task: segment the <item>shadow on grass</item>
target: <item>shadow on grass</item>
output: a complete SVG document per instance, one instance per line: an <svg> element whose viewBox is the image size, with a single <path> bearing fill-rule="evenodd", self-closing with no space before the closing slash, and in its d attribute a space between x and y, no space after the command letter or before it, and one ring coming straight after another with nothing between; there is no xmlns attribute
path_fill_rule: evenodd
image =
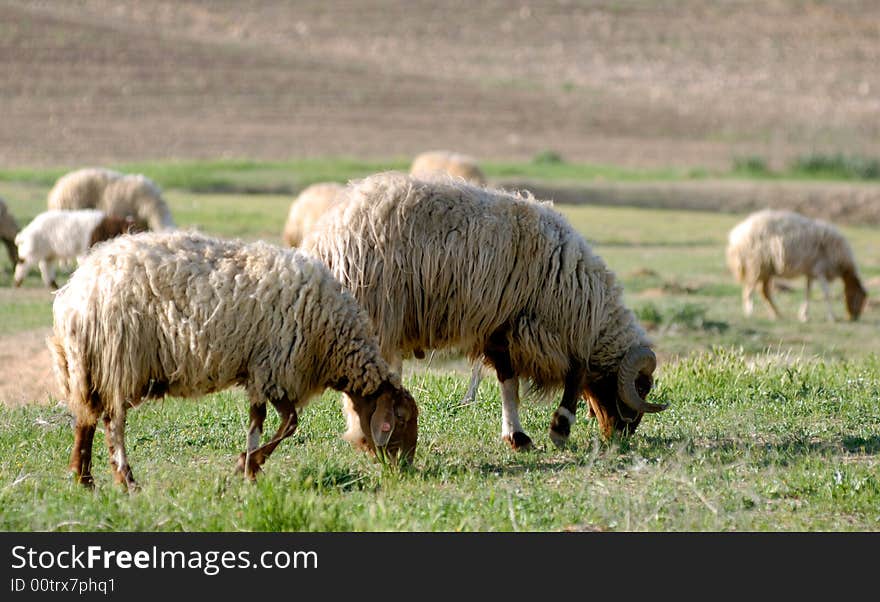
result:
<svg viewBox="0 0 880 602"><path fill-rule="evenodd" d="M507 459L478 461L472 464L463 457L457 461L448 458L417 470L421 478L430 479L477 474L484 476L517 476L536 471L551 473L574 467L579 468L597 466L615 471L629 469L635 461L660 461L677 457L682 454L693 455L697 452L750 460L762 464L788 465L799 458L857 454L862 455L880 455L880 434L867 437L844 437L839 440L793 440L773 442L761 442L729 439L701 440L685 437L644 436L637 440L615 438L610 442L601 442L595 438L581 444L571 443L563 450L557 450L551 444L526 452L517 452Z"/></svg>

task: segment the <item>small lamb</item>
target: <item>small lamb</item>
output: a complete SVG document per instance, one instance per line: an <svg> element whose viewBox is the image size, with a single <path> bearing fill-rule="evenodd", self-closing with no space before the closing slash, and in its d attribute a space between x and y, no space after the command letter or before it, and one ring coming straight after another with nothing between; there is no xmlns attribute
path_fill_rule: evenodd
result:
<svg viewBox="0 0 880 602"><path fill-rule="evenodd" d="M126 233L143 231L145 226L131 217L111 216L100 210L49 210L38 215L14 237L18 252L18 262L15 269L14 284L19 287L28 273L34 266L38 264L44 284L54 291L58 286L55 277L55 265L57 261L80 260L94 244Z"/></svg>

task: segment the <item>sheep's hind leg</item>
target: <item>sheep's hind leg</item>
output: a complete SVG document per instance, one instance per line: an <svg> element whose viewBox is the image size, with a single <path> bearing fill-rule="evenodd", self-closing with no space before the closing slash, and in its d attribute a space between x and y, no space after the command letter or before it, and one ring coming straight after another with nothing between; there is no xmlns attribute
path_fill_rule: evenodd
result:
<svg viewBox="0 0 880 602"><path fill-rule="evenodd" d="M111 459L111 464L114 469L114 477L116 482L125 484L129 492L135 491L138 487L128 461L125 445L125 432L126 410L118 407L109 420L110 442L107 449L113 449L113 455Z"/></svg>
<svg viewBox="0 0 880 602"><path fill-rule="evenodd" d="M549 432L550 438L559 450L564 448L568 441L571 427L575 421L577 402L584 389L584 370L579 368L570 370L566 377L562 399L551 420Z"/></svg>
<svg viewBox="0 0 880 602"><path fill-rule="evenodd" d="M74 430L74 442L71 454L70 465L70 469L75 473L77 482L85 486L90 488L94 486L94 481L91 472L91 466L93 439L96 428L94 421L90 424L78 418Z"/></svg>
<svg viewBox="0 0 880 602"><path fill-rule="evenodd" d="M468 405L474 403L477 399L477 395L482 376L482 362L478 359L473 362L471 377L468 389L462 401L462 405Z"/></svg>
<svg viewBox="0 0 880 602"><path fill-rule="evenodd" d="M772 280L769 278L763 280L761 289L762 295L768 304L772 314L773 318L778 319L782 316L781 315L772 297Z"/></svg>
<svg viewBox="0 0 880 602"><path fill-rule="evenodd" d="M827 319L832 322L837 321L833 311L830 292L829 282L825 277L820 275L818 278L819 283L822 290L826 305Z"/></svg>
<svg viewBox="0 0 880 602"><path fill-rule="evenodd" d="M746 317L752 316L754 308L752 297L754 290L755 284L750 282L743 285L742 290L742 300L743 312Z"/></svg>
<svg viewBox="0 0 880 602"><path fill-rule="evenodd" d="M805 298L799 312L799 320L802 322L807 322L809 313L809 307L811 295L812 277L808 275L806 278L805 291Z"/></svg>
<svg viewBox="0 0 880 602"><path fill-rule="evenodd" d="M523 432L519 417L519 380L513 368L507 342L506 332L498 331L491 336L484 353L496 370L497 377L501 385L502 409L502 437L515 451L529 450L533 448L532 440Z"/></svg>

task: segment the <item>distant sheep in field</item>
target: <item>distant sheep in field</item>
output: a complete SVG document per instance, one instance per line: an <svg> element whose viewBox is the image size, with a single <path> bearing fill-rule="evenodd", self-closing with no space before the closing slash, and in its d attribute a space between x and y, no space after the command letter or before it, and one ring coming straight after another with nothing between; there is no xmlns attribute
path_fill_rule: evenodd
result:
<svg viewBox="0 0 880 602"><path fill-rule="evenodd" d="M780 318L780 313L773 300L771 284L774 277L789 278L806 276L805 298L799 313L800 321L807 321L812 281L818 280L825 299L828 319L834 320L830 297L829 281L839 277L843 280L847 313L852 321L858 319L866 303L867 293L859 277L851 248L844 236L831 224L822 220L812 219L790 211L774 210L763 210L750 215L730 231L726 255L729 268L742 287L743 312L747 317L753 313L752 293L760 282L762 294L775 318Z"/></svg>
<svg viewBox="0 0 880 602"><path fill-rule="evenodd" d="M324 182L311 185L302 190L290 206L288 216L282 234L282 240L285 245L292 247L297 247L319 218L328 210L341 201L345 186L335 182Z"/></svg>
<svg viewBox="0 0 880 602"><path fill-rule="evenodd" d="M439 174L445 174L455 177L459 177L471 183L481 186L485 186L487 182L485 175L474 158L460 153L440 150L426 152L417 156L412 163L409 174L422 178L429 178Z"/></svg>
<svg viewBox="0 0 880 602"><path fill-rule="evenodd" d="M551 421L550 437L557 446L567 442L579 398L587 399L605 438L617 431L632 433L645 413L658 412L666 407L645 400L652 386L656 359L649 340L632 312L623 305L623 292L613 272L594 254L585 240L553 207L529 197L481 187L453 179L420 179L397 173L381 173L349 186L346 203L333 209L303 241L302 249L323 261L367 310L377 331L383 355L399 367L402 357L423 349L457 349L475 360L482 357L495 369L502 391L502 438L515 449L531 448L531 440L522 430L519 419L519 377L528 378L539 392L563 388L562 400ZM348 439L357 439L356 421L349 419Z"/></svg>
<svg viewBox="0 0 880 602"><path fill-rule="evenodd" d="M251 404L245 451L240 456L237 468L253 479L278 444L296 431L298 416L311 399L329 387L346 393L353 400L355 413L369 450L407 462L412 460L417 442L417 406L381 354L366 313L320 262L296 251L261 242L251 243L216 239L193 232L174 231L121 237L100 245L90 253L53 301L54 333L48 342L61 392L76 419L70 466L82 484L91 485L92 442L98 420L102 418L115 480L133 489L136 485L126 454L124 433L127 410L146 399L166 396L195 397L239 385L245 387ZM271 440L260 446L267 400L280 415L280 426Z"/></svg>
<svg viewBox="0 0 880 602"><path fill-rule="evenodd" d="M80 261L93 245L123 234L142 231L143 229L133 218L107 215L104 211L92 209L66 211L50 210L38 215L16 235L15 242L17 246L19 259L15 269L14 282L18 288L33 266L39 266L42 278L46 286L54 290L57 286L55 275L55 264L59 261Z"/></svg>
<svg viewBox="0 0 880 602"><path fill-rule="evenodd" d="M100 209L111 215L131 216L144 223L151 231L175 228L175 223L159 188L151 179L139 174L125 174L112 170L101 168L85 168L68 173L60 178L49 193L48 200L48 208L61 210L84 209Z"/></svg>
<svg viewBox="0 0 880 602"><path fill-rule="evenodd" d="M11 263L13 267L17 264L18 260L17 248L15 242L15 237L19 230L18 224L8 209L4 200L0 197L0 238L7 250Z"/></svg>

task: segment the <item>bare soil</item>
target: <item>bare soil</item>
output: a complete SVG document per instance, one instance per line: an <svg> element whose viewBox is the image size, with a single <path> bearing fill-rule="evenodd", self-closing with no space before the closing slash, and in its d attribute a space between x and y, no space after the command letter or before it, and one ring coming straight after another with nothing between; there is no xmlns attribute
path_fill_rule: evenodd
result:
<svg viewBox="0 0 880 602"><path fill-rule="evenodd" d="M813 151L876 154L880 151L880 3L873 0L744 2L724 0L677 0L673 2L621 2L614 0L523 2L398 0L255 2L180 0L121 3L109 0L53 1L9 0L0 12L0 166L60 165L67 166L151 159L240 157L268 159L323 155L374 157L409 156L430 148L453 148L482 158L525 159L550 148L569 160L641 166L729 166L733 156L760 154L773 164Z"/></svg>
<svg viewBox="0 0 880 602"><path fill-rule="evenodd" d="M51 366L51 358L45 342L51 331L50 327L16 333L11 335L0 336L0 364L3 368L0 380L0 400L7 405L14 406L36 403L50 403L57 399L58 395Z"/></svg>

